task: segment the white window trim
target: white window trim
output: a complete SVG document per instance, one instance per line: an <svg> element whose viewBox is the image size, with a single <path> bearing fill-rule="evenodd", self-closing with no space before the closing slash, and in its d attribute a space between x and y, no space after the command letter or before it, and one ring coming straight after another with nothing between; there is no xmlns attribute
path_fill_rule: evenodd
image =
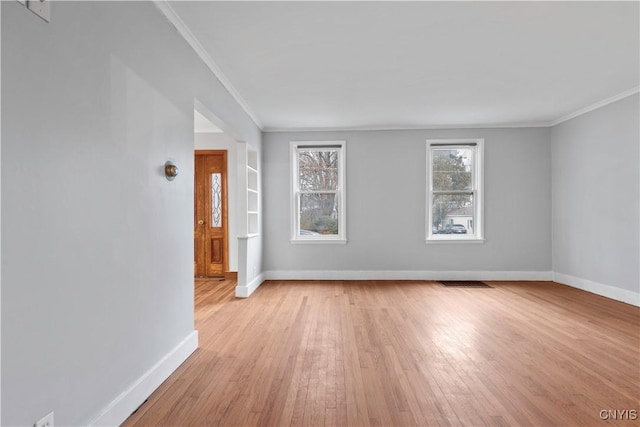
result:
<svg viewBox="0 0 640 427"><path fill-rule="evenodd" d="M291 244L347 244L346 230L346 141L342 140L336 141L290 141L290 163L291 167L290 188L290 210L291 216L290 220ZM298 186L299 183L297 174L298 170L298 159L297 152L299 148L309 147L307 146L340 146L338 155L339 159L338 176L339 188L335 191L338 195L340 208L338 214L338 235L307 236L298 236L299 225Z"/></svg>
<svg viewBox="0 0 640 427"><path fill-rule="evenodd" d="M484 138L468 138L466 139L427 139L426 144L426 178L427 190L426 195L427 199L426 220L426 244L451 243L484 243L484 171ZM466 144L475 143L476 147L474 159L473 179L474 205L474 235L441 235L432 233L432 213L433 187L431 171L432 159L432 145L437 144L447 144L452 146Z"/></svg>

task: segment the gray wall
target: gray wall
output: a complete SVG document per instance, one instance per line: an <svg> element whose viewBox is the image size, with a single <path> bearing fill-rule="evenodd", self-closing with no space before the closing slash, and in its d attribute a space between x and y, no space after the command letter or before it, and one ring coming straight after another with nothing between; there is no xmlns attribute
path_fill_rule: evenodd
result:
<svg viewBox="0 0 640 427"><path fill-rule="evenodd" d="M549 272L551 268L550 239L551 188L549 130L542 128L525 129L482 129L277 133L264 133L263 140L264 215L264 270L269 271L313 270L416 271L538 271ZM425 244L426 139L478 137L485 138L485 244ZM290 244L290 185L289 144L290 140L346 140L347 208L347 245Z"/></svg>
<svg viewBox="0 0 640 427"><path fill-rule="evenodd" d="M15 1L2 2L2 155L1 164L2 230L2 425L30 425L54 409L56 425L85 425L193 331L193 201L194 97L205 105L242 139L260 148L260 131L151 2L52 2L52 22L47 24ZM166 159L173 159L182 171L176 180L168 183L161 170Z"/></svg>
<svg viewBox="0 0 640 427"><path fill-rule="evenodd" d="M640 121L639 98L637 94L551 128L552 165L553 271L559 273L638 293L639 289L640 230L639 203L640 194L639 173Z"/></svg>

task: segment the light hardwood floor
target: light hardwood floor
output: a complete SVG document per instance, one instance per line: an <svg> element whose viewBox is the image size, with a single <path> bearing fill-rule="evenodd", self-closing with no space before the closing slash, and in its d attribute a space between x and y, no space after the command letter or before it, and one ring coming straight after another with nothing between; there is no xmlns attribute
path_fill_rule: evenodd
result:
<svg viewBox="0 0 640 427"><path fill-rule="evenodd" d="M273 426L326 425L349 426L570 426L640 425L640 420L601 420L600 410L636 410L640 417L640 309L568 287L548 282L490 282L493 288L447 288L435 282L355 282L347 281L301 282L266 282L248 299L234 299L234 281L196 281L196 328L199 332L200 348L125 422L125 426L157 426L254 425Z"/></svg>

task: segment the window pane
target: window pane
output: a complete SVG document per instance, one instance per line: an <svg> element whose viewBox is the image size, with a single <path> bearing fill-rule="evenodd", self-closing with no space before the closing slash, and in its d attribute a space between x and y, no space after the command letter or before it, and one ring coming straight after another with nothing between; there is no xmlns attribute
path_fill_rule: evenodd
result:
<svg viewBox="0 0 640 427"><path fill-rule="evenodd" d="M221 189L222 191L221 175L220 173L211 173L211 227L222 227L222 196Z"/></svg>
<svg viewBox="0 0 640 427"><path fill-rule="evenodd" d="M433 204L432 219L433 217L432 230L432 234L474 234L473 223L474 225L474 214L473 195L447 194L433 195Z"/></svg>
<svg viewBox="0 0 640 427"><path fill-rule="evenodd" d="M338 150L326 149L328 150L298 150L298 156L299 178L299 189L303 191L309 191L338 190Z"/></svg>
<svg viewBox="0 0 640 427"><path fill-rule="evenodd" d="M318 193L300 194L300 227L299 236L328 235L338 235L338 198L337 194Z"/></svg>
<svg viewBox="0 0 640 427"><path fill-rule="evenodd" d="M472 172L473 152L473 148L462 148L458 149L435 149L432 151L433 191L464 191L472 189Z"/></svg>

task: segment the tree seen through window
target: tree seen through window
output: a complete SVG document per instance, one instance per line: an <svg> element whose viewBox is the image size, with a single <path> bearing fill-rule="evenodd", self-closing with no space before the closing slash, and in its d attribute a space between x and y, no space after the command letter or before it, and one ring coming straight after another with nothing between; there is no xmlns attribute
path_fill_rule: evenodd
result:
<svg viewBox="0 0 640 427"><path fill-rule="evenodd" d="M300 197L299 201L300 213L300 234L315 234L334 235L338 234L338 199L335 194L339 188L339 163L338 151L329 149L323 150L298 150L298 173Z"/></svg>

